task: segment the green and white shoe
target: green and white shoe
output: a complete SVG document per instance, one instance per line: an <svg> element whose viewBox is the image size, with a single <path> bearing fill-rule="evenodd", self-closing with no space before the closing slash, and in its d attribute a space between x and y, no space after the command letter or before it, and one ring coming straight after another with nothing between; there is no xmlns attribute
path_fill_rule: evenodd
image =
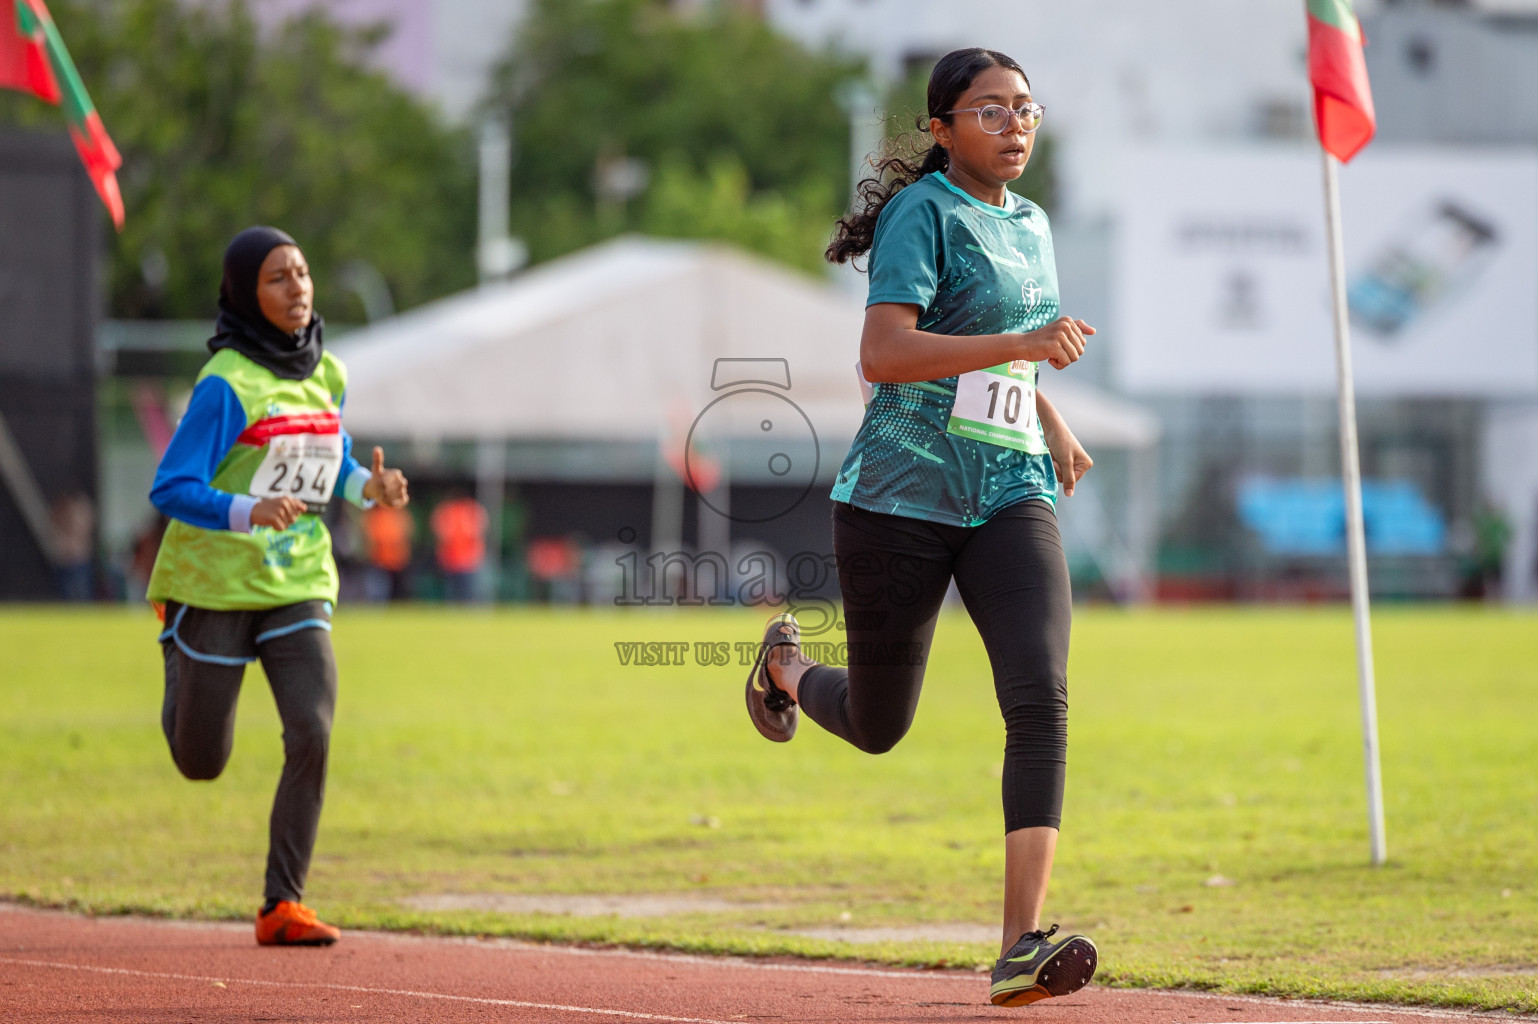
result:
<svg viewBox="0 0 1538 1024"><path fill-rule="evenodd" d="M1055 942L1051 939L1059 929L1055 924L1048 930L1025 933L996 964L992 974L990 1000L994 1005L1010 1007L1027 1005L1043 999L1068 995L1085 987L1094 975L1098 959L1098 951L1092 940L1082 935L1071 935Z"/></svg>

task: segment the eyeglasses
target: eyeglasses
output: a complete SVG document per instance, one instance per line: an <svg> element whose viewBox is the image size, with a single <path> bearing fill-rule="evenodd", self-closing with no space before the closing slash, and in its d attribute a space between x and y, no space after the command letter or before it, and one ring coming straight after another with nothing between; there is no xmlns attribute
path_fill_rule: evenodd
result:
<svg viewBox="0 0 1538 1024"><path fill-rule="evenodd" d="M1011 123L1011 116L1018 118L1026 135L1035 132L1039 126L1044 112L1044 107L1034 102L1027 102L1018 108L1013 109L997 104L990 104L980 107L960 108L947 112L951 114L966 112L973 112L977 114L980 127L986 134L997 135L1004 133Z"/></svg>

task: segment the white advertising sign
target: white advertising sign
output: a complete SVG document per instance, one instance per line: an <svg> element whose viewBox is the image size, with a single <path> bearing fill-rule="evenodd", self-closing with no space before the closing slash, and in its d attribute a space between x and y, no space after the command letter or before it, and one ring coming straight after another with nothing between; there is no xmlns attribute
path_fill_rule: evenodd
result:
<svg viewBox="0 0 1538 1024"><path fill-rule="evenodd" d="M1259 148L1239 151L1141 152L1128 161L1116 256L1116 374L1128 391L1204 393L1297 393L1334 391L1335 377L1320 162L1317 148ZM1526 149L1430 149L1374 145L1341 171L1342 201L1355 372L1358 392L1369 395L1528 395L1538 392L1538 151Z"/></svg>

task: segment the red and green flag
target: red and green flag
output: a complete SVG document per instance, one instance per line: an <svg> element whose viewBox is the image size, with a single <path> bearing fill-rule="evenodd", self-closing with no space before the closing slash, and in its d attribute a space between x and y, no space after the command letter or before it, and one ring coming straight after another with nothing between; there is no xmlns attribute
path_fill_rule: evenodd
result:
<svg viewBox="0 0 1538 1024"><path fill-rule="evenodd" d="M1314 93L1316 122L1322 147L1342 162L1348 161L1370 141L1376 131L1376 120L1363 50L1364 40L1360 25L1349 0L1306 0L1309 32L1308 70Z"/></svg>
<svg viewBox="0 0 1538 1024"><path fill-rule="evenodd" d="M119 231L124 223L124 208L115 173L123 163L99 116L43 0L0 0L0 88L17 89L62 107L69 124L69 130L86 171Z"/></svg>

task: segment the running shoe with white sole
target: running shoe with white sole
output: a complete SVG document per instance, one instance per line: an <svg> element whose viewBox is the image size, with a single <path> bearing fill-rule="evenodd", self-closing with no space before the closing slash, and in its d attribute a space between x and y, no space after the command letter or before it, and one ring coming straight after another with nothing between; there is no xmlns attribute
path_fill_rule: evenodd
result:
<svg viewBox="0 0 1538 1024"><path fill-rule="evenodd" d="M1082 989L1094 975L1099 953L1092 940L1082 935L1071 935L1055 942L1051 939L1059 929L1055 924L1048 930L1025 933L996 964L992 974L990 1001L995 1005L1010 1007L1026 1005L1047 998L1064 996Z"/></svg>

